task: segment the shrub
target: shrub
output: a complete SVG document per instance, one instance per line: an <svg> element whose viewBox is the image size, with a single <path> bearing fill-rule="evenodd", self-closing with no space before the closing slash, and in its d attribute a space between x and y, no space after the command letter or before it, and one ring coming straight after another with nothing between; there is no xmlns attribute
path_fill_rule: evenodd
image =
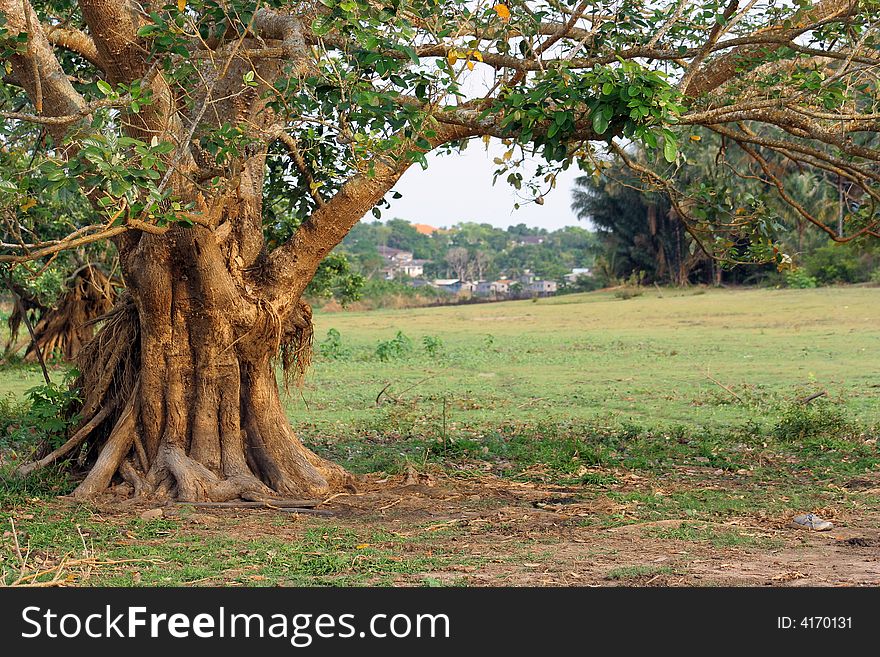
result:
<svg viewBox="0 0 880 657"><path fill-rule="evenodd" d="M773 434L778 440L789 441L801 440L820 437L842 437L851 432L852 428L843 410L827 400L818 400L809 404L793 403L784 408L779 420L773 428Z"/></svg>
<svg viewBox="0 0 880 657"><path fill-rule="evenodd" d="M350 356L351 350L343 346L340 332L334 328L328 330L326 338L319 345L319 352L322 358L330 360L345 360Z"/></svg>
<svg viewBox="0 0 880 657"><path fill-rule="evenodd" d="M785 285L790 288L801 289L816 288L818 285L818 281L814 276L810 276L804 268L797 268L785 272L784 277Z"/></svg>
<svg viewBox="0 0 880 657"><path fill-rule="evenodd" d="M58 447L64 441L67 429L78 422L78 417L72 410L81 402L76 391L71 389L68 384L43 384L32 388L26 391L26 396L30 402L30 407L22 419L22 425L33 429L37 436L49 440L53 447Z"/></svg>
<svg viewBox="0 0 880 657"><path fill-rule="evenodd" d="M413 342L402 331L398 331L395 337L391 340L379 342L376 348L376 355L379 360L385 362L391 360L403 358L409 355L413 350Z"/></svg>
<svg viewBox="0 0 880 657"><path fill-rule="evenodd" d="M437 358L443 355L443 351L444 347L442 339L436 336L429 336L425 335L422 340L423 346L428 355L432 358Z"/></svg>
<svg viewBox="0 0 880 657"><path fill-rule="evenodd" d="M637 297L643 295L643 290L639 288L627 286L624 286L614 292L614 296L620 299L625 300Z"/></svg>
<svg viewBox="0 0 880 657"><path fill-rule="evenodd" d="M818 248L803 259L803 266L807 274L815 278L818 284L825 285L839 283L855 283L867 281L870 275L870 269L868 261L860 258L857 252L848 245L830 243Z"/></svg>

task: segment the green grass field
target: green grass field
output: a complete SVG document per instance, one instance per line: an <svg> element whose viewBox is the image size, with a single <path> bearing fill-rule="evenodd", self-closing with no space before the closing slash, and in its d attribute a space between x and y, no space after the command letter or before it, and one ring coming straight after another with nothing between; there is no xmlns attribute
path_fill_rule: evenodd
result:
<svg viewBox="0 0 880 657"><path fill-rule="evenodd" d="M351 356L343 360L318 360L301 395L294 391L287 403L293 423L308 423L307 430L338 435L386 423L388 410L376 405L376 396L389 383L388 393L407 402L432 432L446 402L448 427L477 427L514 422L587 423L611 418L648 426L680 425L713 431L750 421L773 421L766 411L821 389L863 425L880 423L880 288L823 289L813 290L673 291L649 289L641 296L625 300L603 293L491 304L396 311L317 314L315 323L317 343L334 327ZM377 342L393 338L399 329L414 341L414 356L381 363L375 356ZM424 336L438 337L443 341L442 356L430 358L421 343Z"/></svg>
<svg viewBox="0 0 880 657"><path fill-rule="evenodd" d="M36 551L51 564L85 546L106 561L137 559L137 567L106 566L72 578L94 584L423 584L538 583L529 569L536 563L560 563L557 583L666 583L749 582L756 558L789 550L831 548L780 533L783 521L795 512L819 510L860 529L880 529L880 462L876 441L880 415L880 288L848 288L809 290L647 290L626 300L608 292L526 301L421 309L316 314L315 360L302 389L292 388L285 400L292 425L314 449L366 477L362 497L334 501L340 518L297 520L255 514L210 516L174 510L157 520L51 501L74 484L50 470L30 481L0 480L0 523L15 517ZM748 564L736 578L699 574L688 556L659 566L644 559L684 545L685 550ZM36 367L9 367L0 371L0 394L15 413L26 389L42 382ZM8 422L7 449L22 451L20 423ZM845 581L872 582L867 559ZM429 495L408 483L415 472L437 489ZM4 538L4 573L14 570L11 542ZM607 532L646 527L614 543ZM788 582L786 571L777 578L768 564L766 580ZM805 405L797 401L824 390L827 394ZM519 514L545 529L517 525ZM326 335L331 328L340 333L332 349ZM410 339L393 343L399 331ZM827 583L842 581L829 571Z"/></svg>

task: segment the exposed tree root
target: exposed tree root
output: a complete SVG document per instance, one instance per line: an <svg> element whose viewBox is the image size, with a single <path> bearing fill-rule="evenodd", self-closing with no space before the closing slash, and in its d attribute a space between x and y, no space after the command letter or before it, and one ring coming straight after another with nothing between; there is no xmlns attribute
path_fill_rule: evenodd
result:
<svg viewBox="0 0 880 657"><path fill-rule="evenodd" d="M236 340L220 318L213 318L212 331L205 338L178 340L182 348L169 350L167 344L156 345L171 355L153 360L155 335L141 331L138 306L125 295L105 318L101 329L79 354L76 362L81 374L76 384L83 393L79 425L65 444L40 460L20 467L22 476L51 463L73 459L87 473L73 494L76 499L89 499L112 491L137 497L196 503L250 503L275 506L284 500L322 498L339 490L353 490L353 478L344 469L315 455L295 438L282 408L273 362L283 340L289 341L291 360L282 353L281 361L294 369L307 366L311 332L310 309L303 304L294 324L284 329L272 316L246 334L254 341ZM194 320L178 324L193 332Z"/></svg>

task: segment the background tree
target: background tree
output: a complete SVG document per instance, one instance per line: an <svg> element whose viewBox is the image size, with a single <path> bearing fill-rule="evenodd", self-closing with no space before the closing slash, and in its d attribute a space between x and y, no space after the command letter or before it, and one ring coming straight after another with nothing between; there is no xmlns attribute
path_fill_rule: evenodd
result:
<svg viewBox="0 0 880 657"><path fill-rule="evenodd" d="M445 261L455 274L458 279L467 280L469 277L471 266L471 256L467 249L463 247L453 247L446 252Z"/></svg>
<svg viewBox="0 0 880 657"><path fill-rule="evenodd" d="M605 274L611 281L636 275L649 283L653 282L686 285L691 282L696 268L710 260L701 252L691 252L688 245L692 241L675 215L668 200L661 193L641 190L638 178L619 164L599 177L583 176L578 178L573 193L572 208L581 219L590 221L596 228L604 247Z"/></svg>
<svg viewBox="0 0 880 657"><path fill-rule="evenodd" d="M351 484L349 474L306 449L293 435L282 410L273 368L277 359L291 373L307 364L310 309L302 297L324 258L362 216L383 203L405 171L430 151L453 152L473 137L501 139L508 148L494 175L539 199L554 187L556 172L575 163L591 172L609 151L667 195L686 229L715 256L784 261L770 228L759 214L727 207L726 222L707 221L700 198L675 184L680 157L674 126L705 126L748 153L783 200L787 193L766 158L771 152L836 175L859 188L865 202L845 217L843 235L789 201L785 201L836 241L877 234L878 151L863 135L876 129L876 2L839 0L778 6L732 0L695 5L679 1L520 1L491 6L466 0L323 0L316 2L181 0L174 4L92 0L0 0L2 55L8 70L2 84L2 160L28 161L0 181L15 223L27 221L26 198L40 206L65 193L92 207L90 222L53 241L25 232L3 246L0 262L45 261L64 250L100 240L114 241L128 294L80 355L81 425L49 461L77 454L88 472L74 495L95 496L122 479L137 493L191 500L320 495ZM664 155L656 168L632 159L626 145L637 142ZM546 159L533 179L522 175L522 158L533 151ZM751 237L747 254L737 246L743 233Z"/></svg>

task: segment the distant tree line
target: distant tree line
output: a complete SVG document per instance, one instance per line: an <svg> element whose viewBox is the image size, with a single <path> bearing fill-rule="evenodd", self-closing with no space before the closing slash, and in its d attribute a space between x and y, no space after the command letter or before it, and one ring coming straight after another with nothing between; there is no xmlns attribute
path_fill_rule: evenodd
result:
<svg viewBox="0 0 880 657"><path fill-rule="evenodd" d="M529 227L523 224L501 229L486 223L463 222L429 235L420 232L410 223L402 219L393 219L386 222L361 222L353 228L340 246L339 251L348 257L355 271L368 278L377 278L385 264L377 248L384 246L412 252L414 258L428 261L424 266L425 279L456 278L467 280L486 280L504 276L515 278L529 272L538 277L563 283L565 275L575 268L592 267L599 252L599 244L595 233L580 227L567 227L553 231Z"/></svg>
<svg viewBox="0 0 880 657"><path fill-rule="evenodd" d="M759 218L749 224L751 231L732 232L719 244L688 232L668 197L639 177L617 158L607 160L596 175L578 177L572 195L572 208L578 217L594 227L597 246L593 283L599 286L628 281L681 286L691 284L779 284L800 287L846 283L880 282L880 250L876 240L858 239L843 244L832 241L826 232L807 230L807 221L776 194L776 188L766 182L749 157L707 130L695 130L682 149L690 164L680 177L687 192L703 198L702 218L708 227L735 223L737 215ZM861 199L833 176L817 174L781 160L768 163L777 178L784 180L788 198L809 209L834 232L845 216L860 211ZM769 236L785 254L783 266L759 263L768 256L757 251ZM637 160L648 158L643 150L633 149L629 156ZM712 257L722 250L727 257Z"/></svg>

